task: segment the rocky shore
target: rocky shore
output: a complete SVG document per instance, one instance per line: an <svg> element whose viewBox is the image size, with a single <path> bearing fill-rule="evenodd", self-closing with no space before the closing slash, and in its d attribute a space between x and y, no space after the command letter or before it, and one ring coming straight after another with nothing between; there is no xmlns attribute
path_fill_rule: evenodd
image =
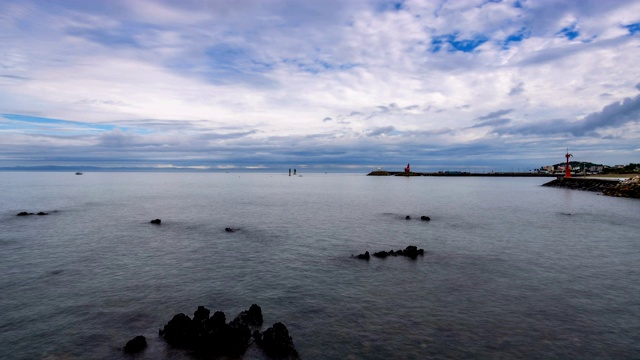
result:
<svg viewBox="0 0 640 360"><path fill-rule="evenodd" d="M560 178L541 185L543 186L579 190L586 191L599 192L605 195L610 196L623 197L640 198L640 175L623 181L615 179L570 178Z"/></svg>
<svg viewBox="0 0 640 360"><path fill-rule="evenodd" d="M240 359L251 344L255 344L270 358L295 360L300 358L287 329L285 325L278 322L263 332L259 331L263 324L262 310L257 304L253 304L249 309L240 313L231 321L227 323L225 313L217 310L212 316L210 310L203 306L198 307L192 318L183 313L176 314L158 333L172 347L188 350L197 359L213 358L217 359L226 358ZM147 347L146 337L139 335L126 343L123 349L125 353L132 355L144 351Z"/></svg>

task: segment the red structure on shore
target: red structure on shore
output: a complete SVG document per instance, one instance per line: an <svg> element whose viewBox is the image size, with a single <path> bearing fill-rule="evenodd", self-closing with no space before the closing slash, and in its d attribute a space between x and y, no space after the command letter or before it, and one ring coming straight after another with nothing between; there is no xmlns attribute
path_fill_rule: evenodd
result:
<svg viewBox="0 0 640 360"><path fill-rule="evenodd" d="M569 162L570 157L574 156L568 152L568 148L567 150L567 153L565 154L566 160L565 174L565 178L571 178L571 168Z"/></svg>
<svg viewBox="0 0 640 360"><path fill-rule="evenodd" d="M410 165L409 162L407 166L404 170L405 173L409 173L410 171Z"/></svg>

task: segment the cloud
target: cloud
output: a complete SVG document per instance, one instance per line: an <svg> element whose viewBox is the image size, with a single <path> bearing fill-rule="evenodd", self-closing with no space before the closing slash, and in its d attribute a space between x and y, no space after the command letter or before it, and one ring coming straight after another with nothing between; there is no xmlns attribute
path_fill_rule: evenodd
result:
<svg viewBox="0 0 640 360"><path fill-rule="evenodd" d="M482 120L486 120L491 119L498 118L511 113L515 110L513 109L504 109L496 111L495 111L483 116L481 116L477 119Z"/></svg>
<svg viewBox="0 0 640 360"><path fill-rule="evenodd" d="M394 131L396 129L392 126L387 126L385 127L377 128L367 132L367 136L369 137L373 137L383 135L388 134Z"/></svg>
<svg viewBox="0 0 640 360"><path fill-rule="evenodd" d="M272 162L355 165L382 159L401 162L410 157L413 164L480 160L462 153L468 151L499 162L502 151L544 159L554 144L575 142L595 156L606 153L597 149L616 149L620 163L634 159L640 134L638 108L640 40L638 33L640 3L630 0L604 2L595 0L554 2L470 1L273 1L266 7L262 1L152 1L54 2L8 0L0 3L0 113L9 115L0 118L0 167L5 162L35 161L150 162L180 166L269 166Z"/></svg>
<svg viewBox="0 0 640 360"><path fill-rule="evenodd" d="M520 82L518 85L510 90L508 95L511 96L519 95L520 94L524 92L524 83Z"/></svg>
<svg viewBox="0 0 640 360"><path fill-rule="evenodd" d="M589 114L582 119L577 121L568 121L561 119L548 120L526 125L518 125L501 129L501 131L505 131L512 134L541 134L545 135L560 134L570 134L574 136L598 136L597 130L613 128L618 128L629 123L636 123L640 122L640 95L633 98L627 98L621 101L612 103L606 106L600 111L594 112Z"/></svg>

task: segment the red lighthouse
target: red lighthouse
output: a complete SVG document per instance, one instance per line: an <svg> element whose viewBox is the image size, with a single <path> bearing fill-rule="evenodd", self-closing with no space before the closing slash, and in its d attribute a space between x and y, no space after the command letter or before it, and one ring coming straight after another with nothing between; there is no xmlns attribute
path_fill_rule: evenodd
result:
<svg viewBox="0 0 640 360"><path fill-rule="evenodd" d="M568 148L567 150L567 153L565 154L566 160L565 174L565 178L571 178L571 170L569 162L570 157L574 156L568 152Z"/></svg>

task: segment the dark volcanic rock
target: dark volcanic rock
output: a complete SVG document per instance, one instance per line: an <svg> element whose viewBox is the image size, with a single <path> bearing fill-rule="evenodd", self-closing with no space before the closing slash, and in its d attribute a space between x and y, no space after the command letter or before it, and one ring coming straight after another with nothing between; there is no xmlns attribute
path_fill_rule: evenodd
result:
<svg viewBox="0 0 640 360"><path fill-rule="evenodd" d="M398 251L400 254L411 258L412 259L416 259L418 255L422 255L424 254L424 250L423 249L419 249L415 246L409 245L411 246L407 246L404 251Z"/></svg>
<svg viewBox="0 0 640 360"><path fill-rule="evenodd" d="M226 321L226 317L223 311L216 311L213 316L209 319L209 327L212 329L220 328L225 325Z"/></svg>
<svg viewBox="0 0 640 360"><path fill-rule="evenodd" d="M421 220L425 221L429 221L431 220L430 217L426 216L421 216Z"/></svg>
<svg viewBox="0 0 640 360"><path fill-rule="evenodd" d="M48 213L44 212L33 213L27 212L21 212L16 215L18 216L23 216L38 215L42 216L43 215L49 215Z"/></svg>
<svg viewBox="0 0 640 360"><path fill-rule="evenodd" d="M372 256L379 258L385 258L389 256L405 256L415 260L419 256L424 256L424 249L419 249L415 246L411 245L402 250L398 250L382 251L374 252ZM358 255L353 257L360 259L369 260L370 258L368 251L363 254Z"/></svg>
<svg viewBox="0 0 640 360"><path fill-rule="evenodd" d="M193 345L194 337L194 333L191 319L185 314L181 313L175 315L164 327L159 333L159 335L164 337L167 342L172 345L178 347L189 347Z"/></svg>
<svg viewBox="0 0 640 360"><path fill-rule="evenodd" d="M411 220L411 218L408 214L405 218L407 220Z"/></svg>
<svg viewBox="0 0 640 360"><path fill-rule="evenodd" d="M234 320L240 323L250 326L261 326L263 323L263 317L261 309L257 304L252 304L249 309L250 310L243 311L239 314L238 314Z"/></svg>
<svg viewBox="0 0 640 360"><path fill-rule="evenodd" d="M144 350L147 346L146 338L145 337L140 335L129 341L127 343L124 348L124 351L128 353L136 353L141 351Z"/></svg>
<svg viewBox="0 0 640 360"><path fill-rule="evenodd" d="M225 227L225 231L228 232L236 232L238 229L239 231L239 229L227 227L226 229Z"/></svg>
<svg viewBox="0 0 640 360"><path fill-rule="evenodd" d="M389 256L390 254L388 252L384 251L381 251L373 253L373 257L374 256L378 258L385 258Z"/></svg>
<svg viewBox="0 0 640 360"><path fill-rule="evenodd" d="M155 220L151 220L150 223L155 224L161 225L159 224L161 224L161 220L159 219L153 219Z"/></svg>
<svg viewBox="0 0 640 360"><path fill-rule="evenodd" d="M294 346L293 341L285 325L279 322L278 322L264 332L261 337L260 341L257 342L269 356L277 358L300 358Z"/></svg>
<svg viewBox="0 0 640 360"><path fill-rule="evenodd" d="M194 351L200 356L209 357L213 355L237 357L243 354L248 346L252 335L249 326L262 326L263 319L261 310L258 305L254 304L247 310L242 312L232 321L227 324L225 314L219 310L210 317L210 311L203 306L199 306L194 314L193 319L182 313L176 315L159 331L159 335L164 338L172 346L184 348Z"/></svg>

